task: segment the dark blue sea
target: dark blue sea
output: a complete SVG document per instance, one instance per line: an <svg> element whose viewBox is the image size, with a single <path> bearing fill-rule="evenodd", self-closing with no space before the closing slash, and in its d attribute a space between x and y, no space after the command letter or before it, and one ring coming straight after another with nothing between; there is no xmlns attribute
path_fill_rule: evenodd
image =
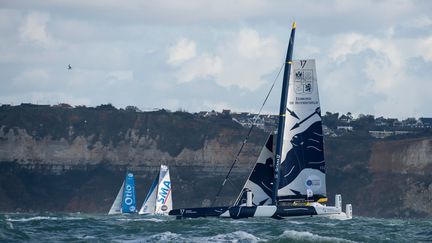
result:
<svg viewBox="0 0 432 243"><path fill-rule="evenodd" d="M432 241L432 220L414 220L382 219L359 217L346 221L333 220L322 218L311 218L280 220L265 218L258 218L237 220L217 218L176 220L176 218L148 216L144 217L136 216L116 216L81 214L20 214L2 213L0 217L0 242L7 242L97 242L423 242Z"/></svg>

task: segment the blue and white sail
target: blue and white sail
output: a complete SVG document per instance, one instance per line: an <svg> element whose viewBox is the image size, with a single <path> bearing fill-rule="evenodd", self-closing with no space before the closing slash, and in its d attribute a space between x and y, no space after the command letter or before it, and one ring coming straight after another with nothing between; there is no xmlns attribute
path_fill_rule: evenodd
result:
<svg viewBox="0 0 432 243"><path fill-rule="evenodd" d="M157 187L158 189L159 179L159 173L153 182L143 203L143 204L139 212L140 215L147 214L154 214L156 209Z"/></svg>
<svg viewBox="0 0 432 243"><path fill-rule="evenodd" d="M252 191L252 204L257 206L260 205L269 205L271 202L272 189L273 175L274 172L273 167L273 160L274 156L273 151L273 133L268 138L260 153L255 165L244 186L234 205L237 206L242 206L246 205L247 199L247 191Z"/></svg>
<svg viewBox="0 0 432 243"><path fill-rule="evenodd" d="M122 202L123 193L124 189L124 180L122 184L122 185L111 207L108 213L109 215L120 214L121 214Z"/></svg>
<svg viewBox="0 0 432 243"><path fill-rule="evenodd" d="M135 186L133 173L127 173L125 179L126 180L124 180L120 189L112 205L108 214L110 215L114 214L131 213L136 213L136 205Z"/></svg>
<svg viewBox="0 0 432 243"><path fill-rule="evenodd" d="M157 191L156 200L155 214L159 214L166 215L172 210L172 190L171 185L170 174L167 166L161 164L161 168L159 176L159 182Z"/></svg>
<svg viewBox="0 0 432 243"><path fill-rule="evenodd" d="M127 173L127 175L125 179L125 185L123 193L122 208L122 213L136 213L137 211L136 207L136 203L135 186L134 177L132 173Z"/></svg>
<svg viewBox="0 0 432 243"><path fill-rule="evenodd" d="M171 183L169 171L168 167L162 164L158 175L153 182L151 187L147 195L139 212L140 215L149 214L156 214L167 215L169 211L173 209L172 202L172 196Z"/></svg>
<svg viewBox="0 0 432 243"><path fill-rule="evenodd" d="M293 60L291 67L291 74L289 82L288 95L284 128L281 164L280 163L278 201L292 201L302 199L318 200L326 197L325 161L324 158L323 139L321 115L315 60Z"/></svg>

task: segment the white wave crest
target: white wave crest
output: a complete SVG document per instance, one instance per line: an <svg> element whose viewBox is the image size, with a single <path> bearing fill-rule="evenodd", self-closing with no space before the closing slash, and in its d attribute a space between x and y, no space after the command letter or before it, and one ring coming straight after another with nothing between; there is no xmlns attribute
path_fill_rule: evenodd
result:
<svg viewBox="0 0 432 243"><path fill-rule="evenodd" d="M215 242L256 242L261 241L263 240L258 237L254 236L254 235L244 231L236 231L234 232L225 234L221 234L209 237L203 238L200 239L201 242L206 242L210 241Z"/></svg>
<svg viewBox="0 0 432 243"><path fill-rule="evenodd" d="M173 233L169 231L167 231L165 232L151 236L149 239L149 241L153 242L157 241L158 242L162 242L166 241L171 242L181 241L180 237L182 236L179 234Z"/></svg>
<svg viewBox="0 0 432 243"><path fill-rule="evenodd" d="M6 218L7 221L14 222L26 222L30 221L47 220L57 220L60 218L56 217L42 216L34 216L36 217L22 218Z"/></svg>
<svg viewBox="0 0 432 243"><path fill-rule="evenodd" d="M169 231L165 231L167 232L164 232L146 237L141 238L129 239L125 239L113 240L116 242L120 242L125 243L125 242L129 243L133 243L152 242L191 242L189 241L185 241L187 240L183 238L182 239L180 234L173 233Z"/></svg>
<svg viewBox="0 0 432 243"><path fill-rule="evenodd" d="M119 218L115 220L122 221L140 221L157 222L164 222L168 220L166 220L156 218Z"/></svg>
<svg viewBox="0 0 432 243"><path fill-rule="evenodd" d="M13 222L7 222L6 226L7 226L8 229L14 229L14 227L12 223Z"/></svg>
<svg viewBox="0 0 432 243"><path fill-rule="evenodd" d="M80 217L73 217L69 216L71 217L63 217L58 219L65 220L81 220L86 218Z"/></svg>
<svg viewBox="0 0 432 243"><path fill-rule="evenodd" d="M300 225L305 224L305 222L299 221L289 220L286 222L293 224Z"/></svg>
<svg viewBox="0 0 432 243"><path fill-rule="evenodd" d="M33 216L35 217L21 218L6 218L7 221L12 222L27 222L32 221L49 220L78 220L83 219L85 218L77 217L59 217L41 216Z"/></svg>
<svg viewBox="0 0 432 243"><path fill-rule="evenodd" d="M352 241L341 238L333 237L322 236L305 231L301 231L287 230L282 233L278 238L287 238L295 240L302 240L316 242L354 242Z"/></svg>

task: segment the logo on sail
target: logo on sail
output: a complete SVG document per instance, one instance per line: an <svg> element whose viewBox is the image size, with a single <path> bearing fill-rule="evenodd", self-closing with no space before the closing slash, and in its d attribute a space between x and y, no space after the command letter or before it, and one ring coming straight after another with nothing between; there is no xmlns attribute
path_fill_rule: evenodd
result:
<svg viewBox="0 0 432 243"><path fill-rule="evenodd" d="M306 187L309 189L317 190L321 188L321 180L318 176L311 174L313 175L308 176L308 177L305 182Z"/></svg>
<svg viewBox="0 0 432 243"><path fill-rule="evenodd" d="M295 76L295 92L298 94L311 94L313 90L313 70L311 69L296 69L298 70L294 70Z"/></svg>
<svg viewBox="0 0 432 243"><path fill-rule="evenodd" d="M170 192L170 181L164 181L163 184L163 186L160 190L159 194L160 198L158 200L160 203L165 204L167 198Z"/></svg>
<svg viewBox="0 0 432 243"><path fill-rule="evenodd" d="M134 202L133 197L133 193L132 189L133 190L131 185L126 185L124 195L124 203L129 206L133 204Z"/></svg>

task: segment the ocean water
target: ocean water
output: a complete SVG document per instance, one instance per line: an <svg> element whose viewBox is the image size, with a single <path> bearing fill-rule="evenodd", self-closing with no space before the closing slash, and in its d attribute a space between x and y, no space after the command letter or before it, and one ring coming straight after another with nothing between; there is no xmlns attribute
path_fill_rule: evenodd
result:
<svg viewBox="0 0 432 243"><path fill-rule="evenodd" d="M11 214L5 213L0 215L0 242L56 242L60 241L77 242L212 242L421 242L432 241L432 220L415 220L381 219L359 217L346 221L341 221L315 217L311 218L280 220L261 218L243 219L239 220L216 218L188 219L177 220L171 217L139 216L116 216L81 214Z"/></svg>

